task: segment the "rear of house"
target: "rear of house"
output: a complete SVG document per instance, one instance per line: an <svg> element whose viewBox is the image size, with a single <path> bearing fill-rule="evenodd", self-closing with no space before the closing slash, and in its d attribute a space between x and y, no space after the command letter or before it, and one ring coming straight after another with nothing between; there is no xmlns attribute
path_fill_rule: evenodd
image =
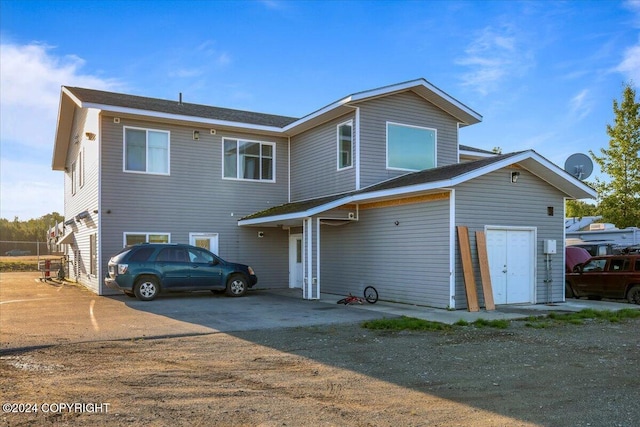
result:
<svg viewBox="0 0 640 427"><path fill-rule="evenodd" d="M107 292L101 281L110 255L129 244L147 241L189 243L205 247L226 259L253 265L263 287L301 288L304 299L320 299L320 293L360 292L366 285L375 285L383 300L445 308L467 307L455 226L468 226L475 259L475 231L486 232L496 304L563 300L564 198L595 197L594 191L532 151L499 155L469 147L459 149L458 129L480 122L482 116L421 79L350 95L300 119L75 88L63 88L52 168L65 171L65 232L58 243L64 243L75 271L70 276L100 294ZM543 252L544 241L557 241L558 253L549 256Z"/></svg>

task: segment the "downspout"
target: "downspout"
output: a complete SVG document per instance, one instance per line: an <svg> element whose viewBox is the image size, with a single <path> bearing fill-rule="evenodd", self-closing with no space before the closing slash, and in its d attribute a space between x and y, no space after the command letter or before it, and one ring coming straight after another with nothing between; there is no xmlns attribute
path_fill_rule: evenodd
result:
<svg viewBox="0 0 640 427"><path fill-rule="evenodd" d="M103 296L103 290L104 282L103 278L105 275L103 269L104 264L102 259L103 249L102 251L103 245L102 233L103 229L102 222L102 215L103 211L102 206L102 175L103 165L101 164L102 158L101 152L102 146L101 142L102 130L102 125L103 115L102 117L102 110L98 115L98 134L96 137L97 152L98 172L98 207L97 220L98 224L96 249L98 284L98 294Z"/></svg>
<svg viewBox="0 0 640 427"><path fill-rule="evenodd" d="M354 134L354 149L355 153L354 157L355 169L355 190L361 190L360 165L360 108L355 106Z"/></svg>
<svg viewBox="0 0 640 427"><path fill-rule="evenodd" d="M456 261L456 220L455 197L455 189L451 189L450 192L450 207L449 207L450 223L449 227L450 233L449 245L450 249L449 251L450 255L449 263L450 267L450 296L449 309L455 310L456 308L455 294L456 286L456 276L455 272L456 266L455 259Z"/></svg>
<svg viewBox="0 0 640 427"><path fill-rule="evenodd" d="M288 203L292 202L291 201L291 138L289 135L288 140L288 157L287 161L288 171L287 170L288 176L288 180L287 184L288 190Z"/></svg>

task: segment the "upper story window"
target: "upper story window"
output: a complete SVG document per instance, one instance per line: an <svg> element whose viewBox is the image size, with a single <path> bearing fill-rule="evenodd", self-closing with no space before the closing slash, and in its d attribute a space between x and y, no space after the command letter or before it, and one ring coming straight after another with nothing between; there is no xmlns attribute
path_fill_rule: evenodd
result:
<svg viewBox="0 0 640 427"><path fill-rule="evenodd" d="M417 171L436 167L436 129L405 125L387 122L387 169L395 169Z"/></svg>
<svg viewBox="0 0 640 427"><path fill-rule="evenodd" d="M136 172L156 174L169 174L169 131L164 131L124 127L124 170L130 172Z"/></svg>
<svg viewBox="0 0 640 427"><path fill-rule="evenodd" d="M338 125L337 128L337 135L338 165L338 169L345 169L353 166L353 162L352 125L352 120Z"/></svg>
<svg viewBox="0 0 640 427"><path fill-rule="evenodd" d="M223 150L224 178L248 180L269 181L275 181L274 175L275 163L275 143L223 138Z"/></svg>
<svg viewBox="0 0 640 427"><path fill-rule="evenodd" d="M71 189L72 195L75 195L77 190L77 165L76 161L74 161L71 166Z"/></svg>

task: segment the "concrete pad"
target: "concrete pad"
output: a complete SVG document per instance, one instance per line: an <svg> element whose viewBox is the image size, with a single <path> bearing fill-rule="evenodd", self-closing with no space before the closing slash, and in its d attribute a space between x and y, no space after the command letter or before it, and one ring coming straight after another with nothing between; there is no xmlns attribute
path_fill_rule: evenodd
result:
<svg viewBox="0 0 640 427"><path fill-rule="evenodd" d="M80 285L55 281L41 282L38 273L3 273L0 277L0 352L75 342L132 339L147 339L157 337L182 336L263 329L275 329L345 323L355 323L367 320L405 316L449 324L462 320L473 322L479 319L517 319L557 312L579 311L586 308L601 310L640 309L640 306L620 302L577 300L554 304L500 306L494 311L469 312L461 310L455 311L381 301L374 304L353 305L347 306L335 303L344 296L321 294L321 300L304 300L300 289L252 290L245 297L235 298L207 292L161 294L155 301L145 302L123 295L113 296L97 296Z"/></svg>

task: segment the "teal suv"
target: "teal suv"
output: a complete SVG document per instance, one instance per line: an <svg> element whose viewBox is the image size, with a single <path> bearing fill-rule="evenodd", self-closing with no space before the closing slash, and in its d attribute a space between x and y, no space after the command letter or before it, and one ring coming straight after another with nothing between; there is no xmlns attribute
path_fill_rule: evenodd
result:
<svg viewBox="0 0 640 427"><path fill-rule="evenodd" d="M153 300L160 292L206 290L225 290L227 295L236 297L244 295L246 291L257 283L257 278L252 268L246 265L228 262L205 249L185 244L158 244L144 243L124 248L110 259L105 283L107 287L122 291L127 295L145 301Z"/></svg>

